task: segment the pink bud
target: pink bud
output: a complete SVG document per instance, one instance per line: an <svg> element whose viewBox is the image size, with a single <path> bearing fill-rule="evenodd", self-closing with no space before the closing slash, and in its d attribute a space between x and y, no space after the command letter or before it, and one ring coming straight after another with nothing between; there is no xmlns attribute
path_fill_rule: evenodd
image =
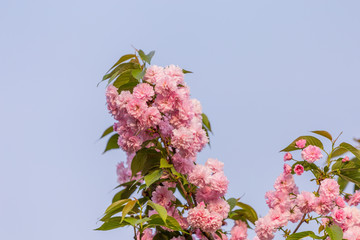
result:
<svg viewBox="0 0 360 240"><path fill-rule="evenodd" d="M289 152L285 154L284 157L284 161L288 161L292 159L292 157L291 152L290 154Z"/></svg>
<svg viewBox="0 0 360 240"><path fill-rule="evenodd" d="M342 160L343 163L350 161L349 157L347 156L345 156Z"/></svg>
<svg viewBox="0 0 360 240"><path fill-rule="evenodd" d="M305 139L301 139L295 142L297 148L304 148L306 144L306 140Z"/></svg>
<svg viewBox="0 0 360 240"><path fill-rule="evenodd" d="M304 171L304 167L302 165L298 164L297 164L294 169L294 172L298 175L302 175L302 174Z"/></svg>
<svg viewBox="0 0 360 240"><path fill-rule="evenodd" d="M291 172L291 166L287 164L284 164L284 168L283 166L284 170L284 174L290 174Z"/></svg>

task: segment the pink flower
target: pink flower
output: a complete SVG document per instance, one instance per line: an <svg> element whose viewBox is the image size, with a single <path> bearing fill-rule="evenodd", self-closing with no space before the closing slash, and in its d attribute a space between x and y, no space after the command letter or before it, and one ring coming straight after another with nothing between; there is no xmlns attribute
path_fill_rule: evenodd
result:
<svg viewBox="0 0 360 240"><path fill-rule="evenodd" d="M314 210L317 214L321 215L325 215L329 213L334 207L335 206L334 201L330 200L328 197L324 196L319 196L321 197L317 197L314 204Z"/></svg>
<svg viewBox="0 0 360 240"><path fill-rule="evenodd" d="M188 177L188 181L193 184L201 188L210 183L211 170L205 166L201 165L196 165L191 173L189 173Z"/></svg>
<svg viewBox="0 0 360 240"><path fill-rule="evenodd" d="M147 69L143 79L151 84L155 84L159 79L160 78L164 76L164 71L163 67L155 66L157 65L152 65Z"/></svg>
<svg viewBox="0 0 360 240"><path fill-rule="evenodd" d="M306 145L306 140L305 139L301 139L297 141L296 140L295 144L297 148L304 148Z"/></svg>
<svg viewBox="0 0 360 240"><path fill-rule="evenodd" d="M274 187L276 190L288 193L295 193L299 190L297 190L297 186L295 184L293 176L290 174L286 174L282 173L276 180L274 186Z"/></svg>
<svg viewBox="0 0 360 240"><path fill-rule="evenodd" d="M304 167L302 165L298 164L297 164L294 169L294 172L298 175L302 175L302 174L304 171Z"/></svg>
<svg viewBox="0 0 360 240"><path fill-rule="evenodd" d="M222 172L223 171L224 163L216 159L212 159L210 158L206 161L205 166L209 168L210 168L213 173L220 172Z"/></svg>
<svg viewBox="0 0 360 240"><path fill-rule="evenodd" d="M132 98L128 103L126 107L127 110L130 115L137 119L140 119L141 117L146 111L148 107L145 101L137 99L138 98Z"/></svg>
<svg viewBox="0 0 360 240"><path fill-rule="evenodd" d="M350 198L350 200L348 202L349 205L352 206L357 206L360 202L360 191L356 191Z"/></svg>
<svg viewBox="0 0 360 240"><path fill-rule="evenodd" d="M275 231L273 222L269 216L270 215L268 215L263 218L259 218L255 223L255 231L257 235L258 238L262 240L270 240L274 238L274 233Z"/></svg>
<svg viewBox="0 0 360 240"><path fill-rule="evenodd" d="M172 79L178 84L182 84L183 83L184 75L181 68L177 66L173 65L170 65L165 68L164 69L164 73Z"/></svg>
<svg viewBox="0 0 360 240"><path fill-rule="evenodd" d="M284 155L284 161L288 161L292 159L292 154L288 152Z"/></svg>
<svg viewBox="0 0 360 240"><path fill-rule="evenodd" d="M321 197L322 196L326 197L331 201L335 201L335 200L339 195L340 191L339 188L339 184L333 179L328 179L330 178L326 179L321 182L319 192Z"/></svg>
<svg viewBox="0 0 360 240"><path fill-rule="evenodd" d="M173 159L172 157L174 167L177 172L184 174L188 174L193 171L194 167L195 167L194 163L194 159L188 158L183 158L179 153L175 153L177 154L174 154Z"/></svg>
<svg viewBox="0 0 360 240"><path fill-rule="evenodd" d="M343 238L349 240L359 240L360 238L360 226L355 226L348 229L348 230L344 232Z"/></svg>
<svg viewBox="0 0 360 240"><path fill-rule="evenodd" d="M152 201L165 207L169 207L171 204L171 202L176 200L175 196L174 196L172 191L168 190L168 188L166 187L161 186L157 186L156 190L152 193Z"/></svg>
<svg viewBox="0 0 360 240"><path fill-rule="evenodd" d="M207 202L218 199L218 198L222 196L217 192L212 190L209 186L205 186L201 188L198 188L196 194L196 198L197 202L203 202L201 201Z"/></svg>
<svg viewBox="0 0 360 240"><path fill-rule="evenodd" d="M210 212L215 212L221 215L224 220L227 217L230 210L230 207L228 203L224 200L220 198L216 199L218 200L211 201L208 203L207 208Z"/></svg>
<svg viewBox="0 0 360 240"><path fill-rule="evenodd" d="M343 198L339 196L339 198L338 196L335 200L336 205L340 207L341 208L347 207L346 206L345 202Z"/></svg>
<svg viewBox="0 0 360 240"><path fill-rule="evenodd" d="M133 96L138 99L142 100L147 101L151 100L155 93L154 94L154 90L152 86L146 83L141 83L134 87L133 92Z"/></svg>
<svg viewBox="0 0 360 240"><path fill-rule="evenodd" d="M214 232L220 228L222 224L222 217L217 213L211 213L206 209L205 208L205 204L202 202L195 207L189 210L187 220L190 225L194 228L199 228L204 231L206 232L210 232L210 233Z"/></svg>
<svg viewBox="0 0 360 240"><path fill-rule="evenodd" d="M140 232L137 232L137 240L147 240L152 240L154 236L152 232L152 229L148 228L146 229L145 229L141 238L141 239L140 238Z"/></svg>
<svg viewBox="0 0 360 240"><path fill-rule="evenodd" d="M227 178L224 174L223 172L217 172L210 177L209 181L210 187L213 191L218 192L220 196L224 196L227 191L228 186L229 182Z"/></svg>
<svg viewBox="0 0 360 240"><path fill-rule="evenodd" d="M310 192L307 192L303 191L302 193L297 196L296 203L302 213L309 213L313 211L316 198L314 194Z"/></svg>
<svg viewBox="0 0 360 240"><path fill-rule="evenodd" d="M292 170L291 166L287 164L284 164L283 168L284 170L284 174L291 174L291 170Z"/></svg>
<svg viewBox="0 0 360 240"><path fill-rule="evenodd" d="M159 124L161 120L161 115L159 111L156 107L150 107L146 109L145 110L145 111L141 117L141 121L144 126L147 127L153 127Z"/></svg>
<svg viewBox="0 0 360 240"><path fill-rule="evenodd" d="M122 184L126 182L130 181L131 175L131 171L130 169L125 167L124 164L124 162L122 162L117 165L117 167L116 172L118 177L117 182L120 184Z"/></svg>
<svg viewBox="0 0 360 240"><path fill-rule="evenodd" d="M332 213L332 216L334 220L337 224L342 224L344 221L346 217L345 212L343 209L340 209L336 207L335 208Z"/></svg>
<svg viewBox="0 0 360 240"><path fill-rule="evenodd" d="M350 161L349 157L347 156L345 156L342 160L343 163Z"/></svg>
<svg viewBox="0 0 360 240"><path fill-rule="evenodd" d="M307 161L307 162L312 163L322 158L321 149L316 146L310 145L304 149L301 153L302 158Z"/></svg>
<svg viewBox="0 0 360 240"><path fill-rule="evenodd" d="M160 95L167 96L177 91L177 84L175 80L168 76L163 76L157 80L155 87L155 92Z"/></svg>
<svg viewBox="0 0 360 240"><path fill-rule="evenodd" d="M246 240L247 238L247 226L245 222L238 220L239 221L235 221L235 224L231 230L231 236L230 240Z"/></svg>
<svg viewBox="0 0 360 240"><path fill-rule="evenodd" d="M169 240L187 240L182 236L177 236L179 237L174 237Z"/></svg>

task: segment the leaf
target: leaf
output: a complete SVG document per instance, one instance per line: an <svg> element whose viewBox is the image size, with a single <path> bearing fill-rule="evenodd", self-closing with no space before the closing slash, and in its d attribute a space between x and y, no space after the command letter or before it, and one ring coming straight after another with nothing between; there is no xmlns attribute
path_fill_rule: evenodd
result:
<svg viewBox="0 0 360 240"><path fill-rule="evenodd" d="M165 158L161 158L160 161L160 168L172 168L173 166L173 165L168 163L168 162Z"/></svg>
<svg viewBox="0 0 360 240"><path fill-rule="evenodd" d="M145 182L147 187L148 187L152 184L158 180L159 180L162 175L162 171L160 170L156 170L152 172L144 177Z"/></svg>
<svg viewBox="0 0 360 240"><path fill-rule="evenodd" d="M288 152L298 150L302 150L299 148L295 147L295 142L301 139L305 139L306 141L306 146L313 145L318 147L322 149L323 149L323 145L321 141L315 137L311 136L301 136L297 138L290 144L285 148L280 151L281 152Z"/></svg>
<svg viewBox="0 0 360 240"><path fill-rule="evenodd" d="M133 54L127 54L125 55L124 55L121 57L120 58L108 71L108 72L115 67L121 63L126 61L130 59L135 57L137 55Z"/></svg>
<svg viewBox="0 0 360 240"><path fill-rule="evenodd" d="M136 63L130 62L127 63L124 63L119 65L109 73L104 76L102 80L103 81L107 79L109 79L108 82L109 85L113 80L124 72L133 69L140 69L140 65Z"/></svg>
<svg viewBox="0 0 360 240"><path fill-rule="evenodd" d="M340 177L339 176L337 181L340 187L340 189L339 187L340 191L344 191L344 190L348 184L350 182Z"/></svg>
<svg viewBox="0 0 360 240"><path fill-rule="evenodd" d="M132 210L136 203L136 200L131 200L133 201L130 201L127 203L123 209L122 213L121 222L122 222L127 214Z"/></svg>
<svg viewBox="0 0 360 240"><path fill-rule="evenodd" d="M230 207L230 211L232 211L232 209L236 206L237 200L238 199L233 198L229 198L227 201Z"/></svg>
<svg viewBox="0 0 360 240"><path fill-rule="evenodd" d="M348 150L340 147L341 148L336 148L331 155L332 158L334 158L342 155L346 153L347 151L348 153Z"/></svg>
<svg viewBox="0 0 360 240"><path fill-rule="evenodd" d="M116 194L115 195L112 200L113 202L123 199L127 199L134 193L137 188L137 185L138 187L139 183L134 184L135 181L131 181L134 185L127 186L127 187Z"/></svg>
<svg viewBox="0 0 360 240"><path fill-rule="evenodd" d="M157 211L163 221L166 222L167 216L168 218L167 211L167 210L162 206L151 201L147 201L149 202L147 204L153 208L153 209Z"/></svg>
<svg viewBox="0 0 360 240"><path fill-rule="evenodd" d="M355 158L347 162L344 162L343 164L342 159L344 158L340 158L332 165L332 169L333 171L338 169L344 171L352 170L356 170L360 168L360 162L359 160Z"/></svg>
<svg viewBox="0 0 360 240"><path fill-rule="evenodd" d="M331 240L342 240L343 238L343 232L341 228L337 225L333 225L329 227L326 227L325 231L327 232Z"/></svg>
<svg viewBox="0 0 360 240"><path fill-rule="evenodd" d="M107 214L113 212L122 206L126 203L130 201L130 199L123 199L118 201L117 201L113 203L106 209L105 213Z"/></svg>
<svg viewBox="0 0 360 240"><path fill-rule="evenodd" d="M328 138L331 142L332 140L332 136L329 132L322 130L319 130L315 131L311 131L314 133L322 136Z"/></svg>
<svg viewBox="0 0 360 240"><path fill-rule="evenodd" d="M187 71L189 70L182 69L182 71L184 74L193 73L192 71Z"/></svg>
<svg viewBox="0 0 360 240"><path fill-rule="evenodd" d="M151 63L151 60L155 53L155 51L151 51L150 53L146 55L143 51L143 50L140 49L138 52L139 55L141 59L149 64Z"/></svg>
<svg viewBox="0 0 360 240"><path fill-rule="evenodd" d="M152 228L156 226L162 226L167 227L173 230L178 231L183 231L180 225L176 219L170 216L167 216L166 223L163 220L160 216L159 214L155 214L151 216L149 222L148 220L148 225L144 226L144 228Z"/></svg>
<svg viewBox="0 0 360 240"><path fill-rule="evenodd" d="M302 239L306 237L310 237L314 239L322 239L322 237L316 236L314 232L310 231L304 231L306 232L301 232L292 234L285 239L288 240L295 240Z"/></svg>
<svg viewBox="0 0 360 240"><path fill-rule="evenodd" d="M240 207L245 210L246 210L248 216L248 220L252 222L254 224L256 223L254 222L258 220L258 216L255 210L250 206L246 204L241 202L237 202L237 204L236 205Z"/></svg>
<svg viewBox="0 0 360 240"><path fill-rule="evenodd" d="M115 133L117 134L112 135L109 139L107 143L106 147L103 153L103 154L108 151L113 149L117 149L119 148L118 141L119 134Z"/></svg>
<svg viewBox="0 0 360 240"><path fill-rule="evenodd" d="M118 88L118 92L119 94L123 91L130 91L132 94L134 87L139 83L136 81L131 81L123 85Z"/></svg>
<svg viewBox="0 0 360 240"><path fill-rule="evenodd" d="M135 79L139 80L143 78L145 74L145 70L138 69L134 69L133 71L132 69L132 75Z"/></svg>
<svg viewBox="0 0 360 240"><path fill-rule="evenodd" d="M130 82L137 82L133 76L132 75L132 69L130 69L125 71L120 75L119 75L113 83L113 87L114 85L117 89L118 88Z"/></svg>
<svg viewBox="0 0 360 240"><path fill-rule="evenodd" d="M211 125L209 120L206 114L202 113L202 122L205 127L211 132L212 132Z"/></svg>
<svg viewBox="0 0 360 240"><path fill-rule="evenodd" d="M125 220L124 221L128 223L133 226L135 226L138 220L138 219L131 217L127 217L123 219Z"/></svg>
<svg viewBox="0 0 360 240"><path fill-rule="evenodd" d="M350 144L349 144L345 142L342 143L338 146L342 148L343 148L349 151L354 154L355 157L360 160L360 150L357 149Z"/></svg>
<svg viewBox="0 0 360 240"><path fill-rule="evenodd" d="M121 219L121 217L114 217L112 218L111 218L107 221L100 227L94 230L98 230L105 231L114 229L128 225L129 224L125 223L126 222L120 223Z"/></svg>
<svg viewBox="0 0 360 240"><path fill-rule="evenodd" d="M131 164L131 168L133 176L134 176L139 172L141 172L143 176L147 174L150 170L158 168L160 164L161 155L162 154L153 149L149 149L143 148L136 152L136 154L133 159Z"/></svg>
<svg viewBox="0 0 360 240"><path fill-rule="evenodd" d="M345 180L347 180L347 181L355 183L356 185L360 187L360 172L357 170L353 171L342 171L338 174L336 174Z"/></svg>
<svg viewBox="0 0 360 240"><path fill-rule="evenodd" d="M101 136L100 139L104 137L114 131L113 129L113 125L112 125L106 129Z"/></svg>

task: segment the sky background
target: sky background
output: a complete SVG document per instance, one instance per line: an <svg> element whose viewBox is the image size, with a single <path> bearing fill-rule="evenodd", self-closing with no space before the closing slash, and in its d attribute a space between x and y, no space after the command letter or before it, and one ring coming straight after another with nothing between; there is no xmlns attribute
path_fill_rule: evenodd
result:
<svg viewBox="0 0 360 240"><path fill-rule="evenodd" d="M195 73L185 76L193 98L199 99L212 124L214 134L211 138L212 149L207 148L199 154L198 162L203 163L208 157L217 158L225 163L225 171L230 181L228 197L242 197L242 201L251 204L262 217L269 211L264 200L265 192L272 189L273 183L282 170L283 154L278 152L298 136L307 134L312 130L324 129L336 135L343 131L341 140L351 142L353 137L360 137L359 91L360 87L360 28L359 1L306 0L298 1L281 0L267 1L171 1L167 0L127 1L92 1L86 0L40 1L16 1L2 0L0 4L0 120L0 239L62 240L69 239L103 240L132 239L131 228L102 232L91 230L100 226L98 220L111 200L116 182L115 165L126 158L120 150L101 155L107 141L97 141L103 130L114 123L105 106L105 84L95 87L110 66L122 55L133 51L132 45L147 52L157 50L152 63L159 65L176 64ZM301 190L312 190L315 186L308 182L311 176L294 177Z"/></svg>

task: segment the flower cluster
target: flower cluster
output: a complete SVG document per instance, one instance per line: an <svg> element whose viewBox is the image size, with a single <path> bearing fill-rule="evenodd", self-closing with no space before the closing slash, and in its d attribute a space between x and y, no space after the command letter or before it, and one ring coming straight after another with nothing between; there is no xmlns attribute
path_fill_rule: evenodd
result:
<svg viewBox="0 0 360 240"><path fill-rule="evenodd" d="M325 228L334 225L338 225L344 233L344 239L355 240L360 239L360 210L354 207L360 203L360 190L351 195L346 194L344 198L341 195L340 187L337 181L333 179L334 175L326 175L326 173L321 173L317 179L319 186L317 192L311 192L303 191L300 193L296 185L292 174L301 175L304 171L303 165L312 164L323 156L319 147L311 145L306 146L306 139L301 139L295 142L295 147L302 149L301 156L305 163L294 160L296 162L292 168L289 164L284 164L284 171L276 180L274 186L275 190L265 193L266 202L270 209L268 214L264 217L259 219L255 224L255 231L259 239L268 240L273 239L276 231L287 225L289 221L295 223L299 222L299 227L307 215L309 220L317 219L310 217L310 213L315 214L322 219L322 224ZM288 161L293 160L293 156L289 153L284 154L284 161ZM337 160L344 163L350 162L349 157L346 156ZM314 171L321 172L321 170L315 166L310 165Z"/></svg>
<svg viewBox="0 0 360 240"><path fill-rule="evenodd" d="M228 215L230 208L229 204L222 198L227 191L228 185L228 180L223 171L224 164L216 159L208 159L204 165L196 165L188 176L188 181L198 187L195 200L199 203L196 207L189 210L187 220L192 227L201 229L202 231L209 232L214 232L222 226L222 222Z"/></svg>
<svg viewBox="0 0 360 240"><path fill-rule="evenodd" d="M122 91L118 95L118 89L112 85L108 86L106 93L107 107L117 122L114 125L114 130L119 134L118 141L118 145L129 155L127 163L127 167L122 163L118 167L119 184L128 181L130 177L129 170L133 154L140 149L145 141L160 138L169 145L164 147L176 149L176 152L173 158L175 167L180 173L187 173L192 170L197 152L201 151L204 146L208 143L208 138L205 131L202 128L202 111L200 102L195 99L190 99L189 89L184 82L184 76L181 68L173 65L164 68L155 65L149 67L145 74L143 82L134 87L133 92L127 91Z"/></svg>

